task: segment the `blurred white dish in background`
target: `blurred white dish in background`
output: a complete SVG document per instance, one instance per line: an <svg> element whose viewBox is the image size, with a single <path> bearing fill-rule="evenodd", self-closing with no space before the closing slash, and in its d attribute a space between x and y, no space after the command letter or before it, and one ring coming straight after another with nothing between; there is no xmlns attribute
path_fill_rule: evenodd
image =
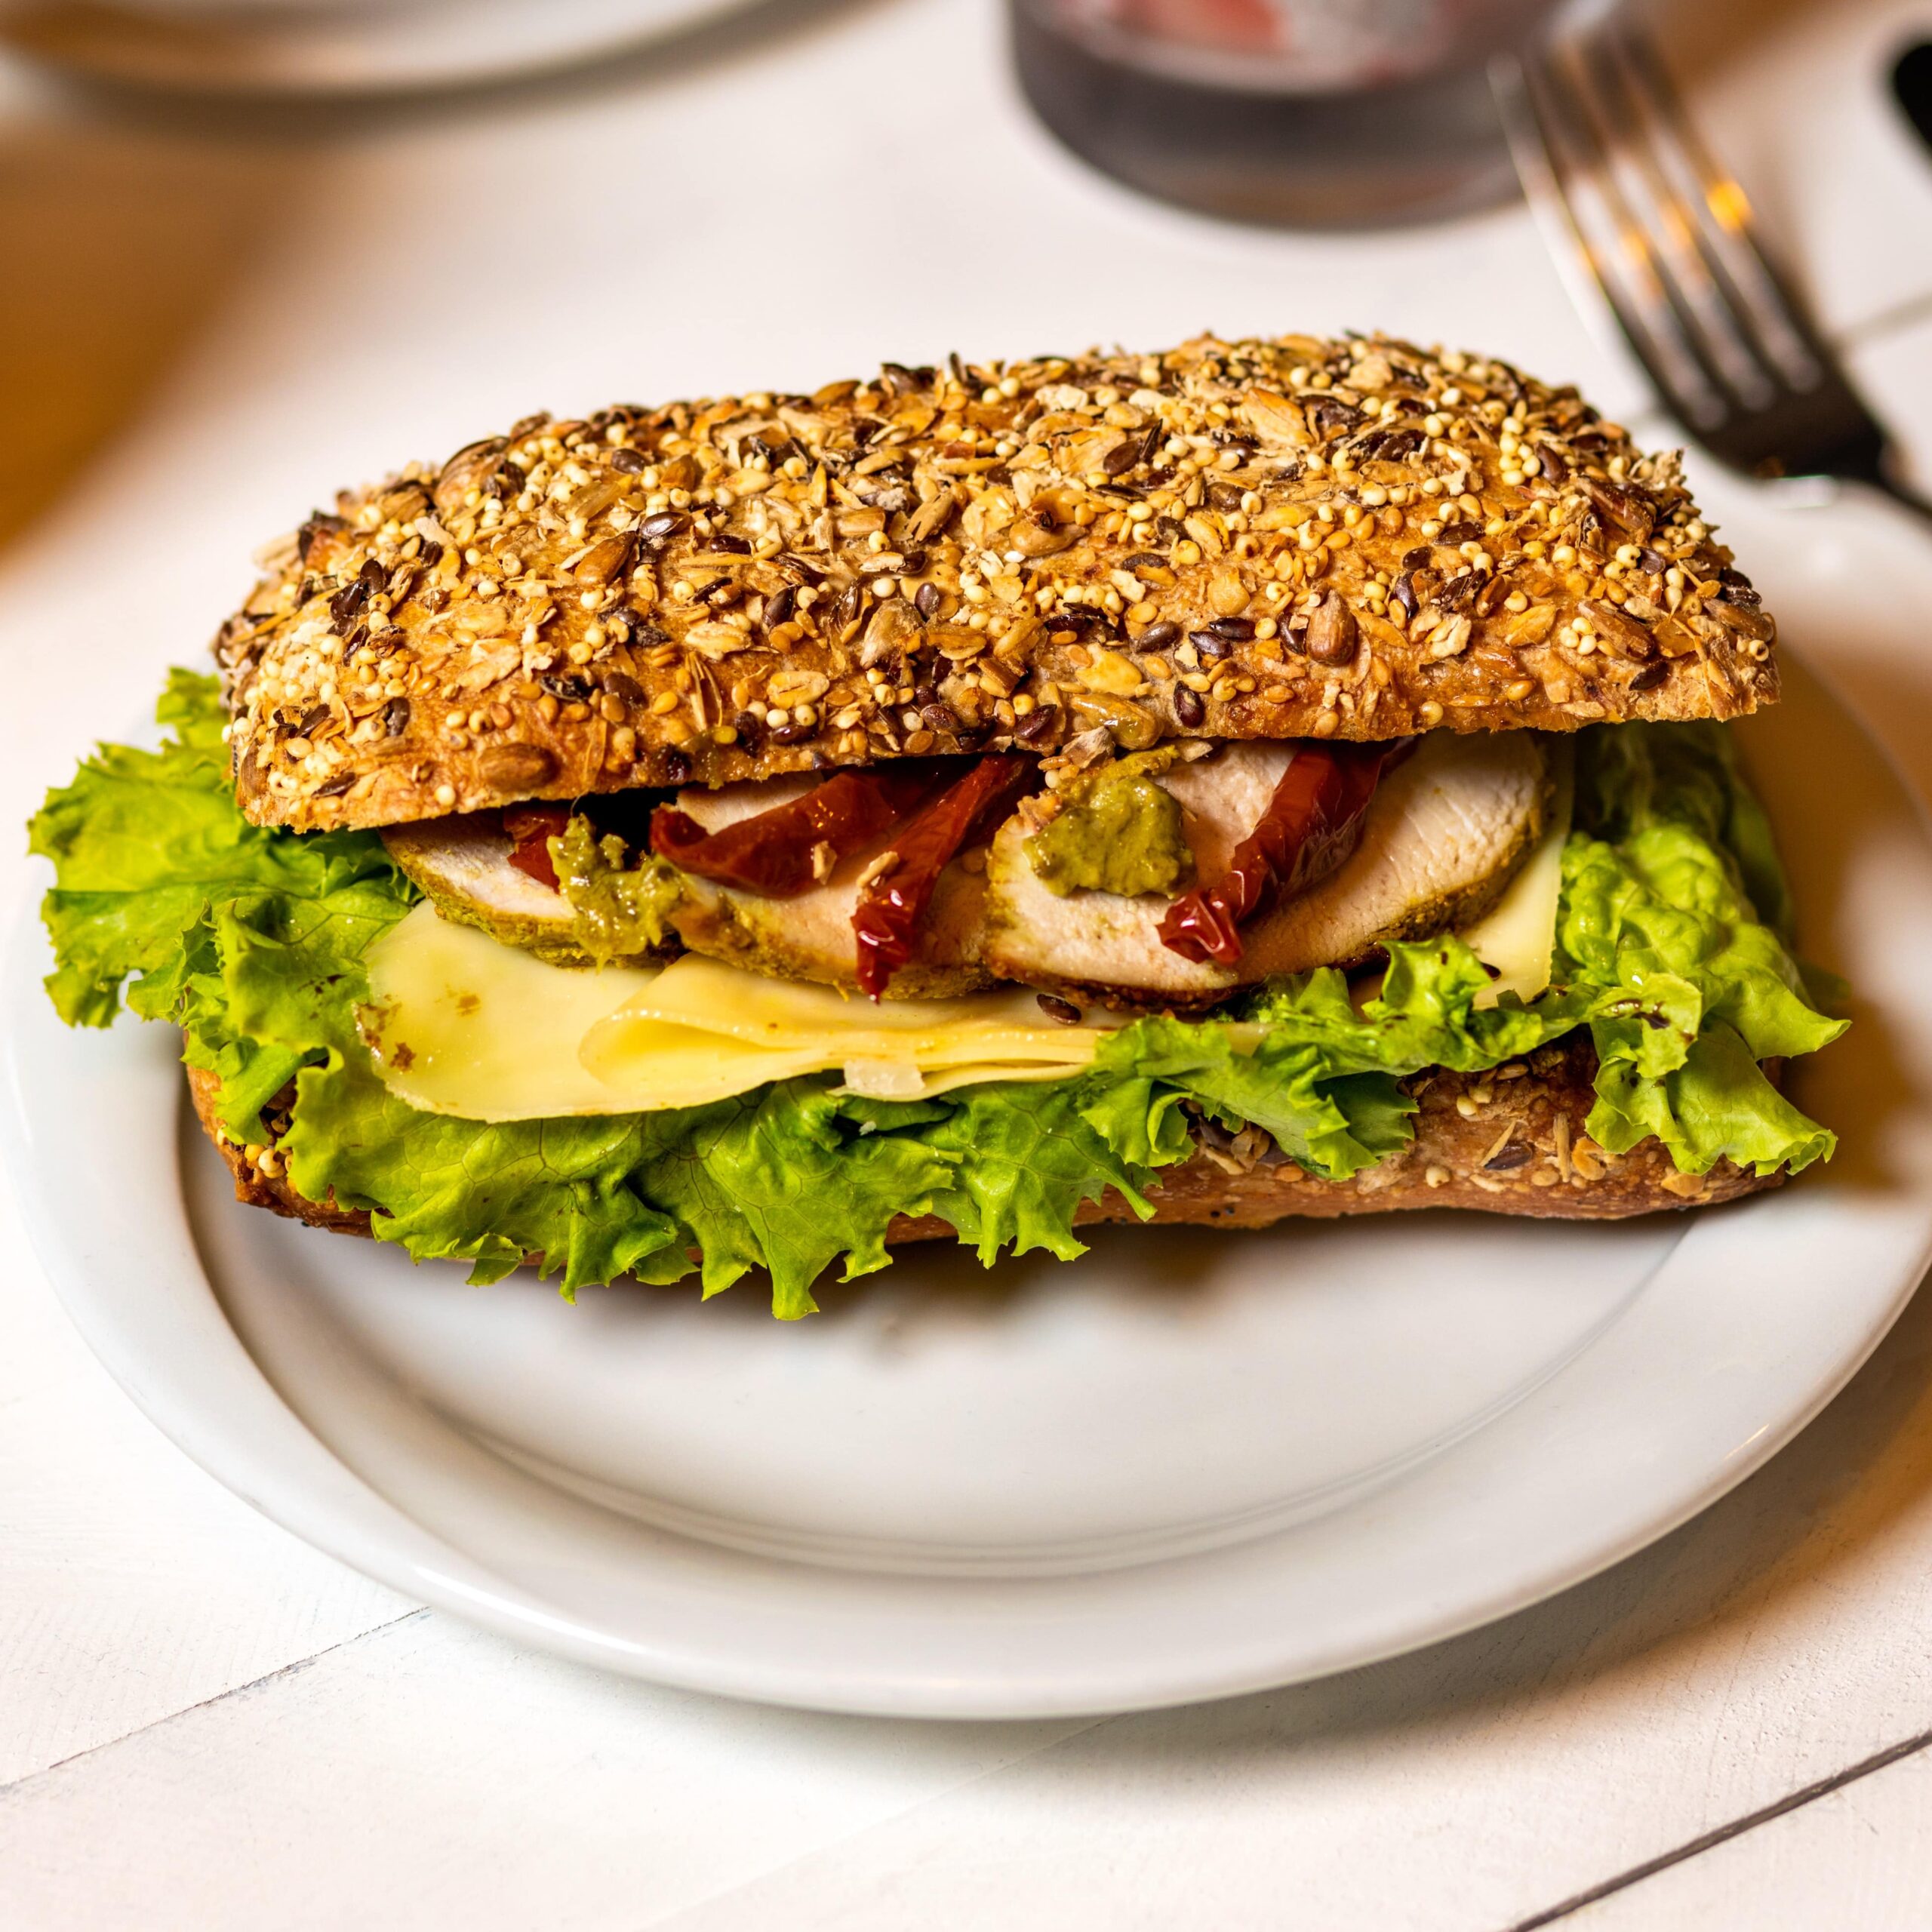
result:
<svg viewBox="0 0 1932 1932"><path fill-rule="evenodd" d="M266 19L278 18L281 24L300 19L311 23L381 23L387 17L401 11L462 5L465 0L112 0L111 10L126 14L193 21L202 25L259 26ZM87 11L98 13L104 10L94 6Z"/></svg>
<svg viewBox="0 0 1932 1932"><path fill-rule="evenodd" d="M752 5L752 0L15 0L0 2L0 49L89 80L197 95L345 97L500 83L625 53Z"/></svg>

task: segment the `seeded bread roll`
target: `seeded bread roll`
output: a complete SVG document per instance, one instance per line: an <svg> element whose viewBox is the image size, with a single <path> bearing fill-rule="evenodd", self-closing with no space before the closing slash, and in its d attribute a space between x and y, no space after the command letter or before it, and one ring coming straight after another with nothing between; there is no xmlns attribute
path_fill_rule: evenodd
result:
<svg viewBox="0 0 1932 1932"><path fill-rule="evenodd" d="M1192 1158L1167 1171L1151 1195L1156 1222L1254 1229L1291 1217L1324 1217L1447 1206L1541 1217L1617 1219L1666 1209L1712 1204L1777 1185L1781 1174L1761 1179L1724 1161L1702 1177L1681 1174L1654 1138L1616 1158L1588 1139L1582 1125L1593 1103L1594 1056L1586 1037L1572 1036L1496 1072L1469 1075L1438 1070L1401 1083L1419 1102L1414 1139L1402 1152L1342 1183L1312 1177L1268 1153L1220 1132ZM187 1076L198 1116L229 1164L239 1200L337 1232L368 1234L368 1214L306 1199L291 1187L271 1146L250 1152L226 1140L214 1121L216 1077L192 1069ZM892 1243L954 1236L951 1226L934 1217L900 1217L888 1234ZM1112 1192L1079 1210L1080 1223L1137 1220L1124 1201Z"/></svg>
<svg viewBox="0 0 1932 1932"><path fill-rule="evenodd" d="M1096 728L1131 749L1171 736L1384 739L1423 730L1570 729L1602 719L1731 717L1775 699L1774 625L1690 500L1675 455L1644 456L1568 389L1550 389L1502 364L1384 339L1197 340L1171 352L884 371L813 393L610 409L578 423L537 417L318 512L264 557L266 576L215 643L230 697L236 793L251 820L302 830L387 824L632 786L724 783L905 755L1054 746Z"/></svg>

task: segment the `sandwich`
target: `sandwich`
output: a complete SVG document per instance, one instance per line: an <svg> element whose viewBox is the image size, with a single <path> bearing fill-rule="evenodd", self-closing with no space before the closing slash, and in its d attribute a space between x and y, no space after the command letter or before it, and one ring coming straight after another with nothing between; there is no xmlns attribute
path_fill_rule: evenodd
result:
<svg viewBox="0 0 1932 1932"><path fill-rule="evenodd" d="M528 1263L563 1286L695 1278L706 1296L756 1274L781 1317L806 1314L828 1269L861 1275L921 1237L1072 1259L1091 1222L1269 1223L1414 1208L1599 1218L1720 1203L1798 1174L1834 1144L1783 1093L1784 1069L1843 1029L1794 955L1790 895L1727 725L1777 697L1774 622L1687 494L1676 456L1645 454L1579 398L1494 361L1375 337L1285 337L1003 363L901 366L818 389L544 417L336 500L262 555L260 581L214 640L215 675L172 674L158 749L103 747L35 817L32 847L54 860L52 997L69 1022L106 1025L122 1006L180 1026L192 1102L247 1202L498 1277Z"/></svg>

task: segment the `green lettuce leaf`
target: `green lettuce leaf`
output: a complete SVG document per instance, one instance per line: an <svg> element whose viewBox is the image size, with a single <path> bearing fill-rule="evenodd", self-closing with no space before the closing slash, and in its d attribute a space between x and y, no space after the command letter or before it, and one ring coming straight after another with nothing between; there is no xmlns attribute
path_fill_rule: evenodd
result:
<svg viewBox="0 0 1932 1932"><path fill-rule="evenodd" d="M666 1124L663 1146L638 1171L645 1192L677 1214L702 1253L701 1283L706 1297L726 1289L755 1268L771 1276L774 1312L786 1319L816 1311L810 1284L841 1256L848 1281L889 1265L884 1235L895 1214L924 1215L952 1178L950 1154L924 1140L931 1128L862 1133L822 1079L776 1084L740 1098L679 1114L640 1117Z"/></svg>
<svg viewBox="0 0 1932 1932"><path fill-rule="evenodd" d="M250 826L235 808L225 783L226 762L215 679L173 671L157 715L174 734L158 751L101 746L69 786L53 791L29 826L29 849L54 861L59 883L45 900L42 913L60 962L47 985L60 1012L70 1023L105 1026L115 1017L124 983L134 980L129 1003L144 1017L173 1017L192 970L210 962L190 955L185 943L215 903L247 893L310 906L318 918L329 916L321 901L358 881L390 875L379 840L360 833L300 840Z"/></svg>
<svg viewBox="0 0 1932 1932"><path fill-rule="evenodd" d="M58 1011L71 1024L108 1025L122 998L141 1017L173 1020L189 1034L189 1063L223 1076L223 1118L238 1139L259 1139L258 1109L287 1082L306 1054L275 1042L239 1015L263 955L289 946L311 965L310 1001L339 1003L361 952L416 897L374 833L337 832L300 837L248 824L230 792L217 681L178 669L171 672L156 716L171 734L156 751L103 745L68 786L53 791L29 826L29 849L54 861L58 882L42 907L58 964L46 983Z"/></svg>
<svg viewBox="0 0 1932 1932"><path fill-rule="evenodd" d="M1192 1153L1191 1111L1232 1131L1255 1125L1312 1174L1344 1180L1406 1145L1414 1107L1399 1082L1427 1067L1481 1071L1588 1026L1600 1061L1589 1132L1614 1152L1655 1134L1686 1172L1727 1158L1764 1172L1824 1158L1833 1140L1772 1088L1758 1063L1815 1051L1843 1029L1819 1007L1789 950L1791 905L1764 814L1740 777L1728 734L1714 725L1598 728L1579 739L1577 826L1565 853L1554 986L1535 1001L1491 1000L1483 966L1454 938L1395 946L1376 995L1359 1001L1340 972L1323 971L1261 989L1229 1017L1143 1019L1106 1037L1090 1071L1057 1082L990 1084L912 1103L838 1094L827 1077L787 1081L717 1106L632 1116L486 1124L416 1112L383 1087L355 1026L368 947L417 897L373 833L295 835L248 826L232 801L214 680L174 672L159 710L170 735L155 751L103 746L35 817L29 842L57 868L44 912L57 961L48 990L69 1021L104 1026L121 1004L183 1027L186 1060L219 1076L220 1123L238 1142L265 1137L261 1112L294 1081L293 1121L280 1143L301 1193L371 1213L372 1232L419 1258L458 1258L485 1281L532 1260L567 1293L625 1274L667 1282L697 1271L706 1296L761 1270L783 1317L812 1311L812 1283L841 1261L848 1280L887 1265L886 1235L896 1215L939 1217L988 1263L1003 1251L1079 1254L1076 1214L1112 1190L1143 1217L1161 1170Z"/></svg>
<svg viewBox="0 0 1932 1932"><path fill-rule="evenodd" d="M1097 1055L1097 1070L1122 1077L1140 1076L1195 1101L1204 1113L1231 1131L1250 1124L1263 1128L1297 1164L1334 1179L1345 1179L1400 1147L1408 1137L1406 1121L1414 1107L1385 1075L1346 1071L1321 1042L1297 1036L1293 1030L1158 1018L1143 1020L1108 1038Z"/></svg>
<svg viewBox="0 0 1932 1932"><path fill-rule="evenodd" d="M952 1163L949 1188L935 1195L930 1210L946 1221L989 1266L1002 1251L1021 1254L1041 1248L1067 1260L1085 1251L1072 1230L1077 1208L1115 1188L1143 1219L1153 1211L1144 1194L1158 1168L1186 1157L1192 1146L1172 1094L1158 1094L1147 1079L1108 1083L1091 1076L1041 1083L995 1083L956 1091L950 1117L920 1131Z"/></svg>
<svg viewBox="0 0 1932 1932"><path fill-rule="evenodd" d="M306 1196L371 1211L371 1232L401 1247L414 1259L448 1258L469 1263L472 1282L494 1281L532 1258L544 1276L558 1275L565 1294L629 1273L654 1282L675 1280L690 1272L689 1233L678 1220L639 1193L632 1178L644 1161L659 1150L666 1117L638 1116L481 1124L419 1112L394 1099L369 1070L367 1054L336 1050L298 1075L292 1124L282 1143L293 1183Z"/></svg>
<svg viewBox="0 0 1932 1932"><path fill-rule="evenodd" d="M1617 1153L1655 1133L1683 1171L1702 1174L1722 1155L1765 1174L1783 1166L1795 1173L1832 1151L1835 1137L1804 1117L1770 1084L1757 1063L1814 1052L1841 1034L1847 1022L1819 1011L1785 938L1791 923L1790 897L1761 808L1742 779L1730 735L1714 723L1598 728L1582 736L1577 759L1577 824L1564 853L1555 968L1575 995L1586 992L1600 1069L1589 1132Z"/></svg>

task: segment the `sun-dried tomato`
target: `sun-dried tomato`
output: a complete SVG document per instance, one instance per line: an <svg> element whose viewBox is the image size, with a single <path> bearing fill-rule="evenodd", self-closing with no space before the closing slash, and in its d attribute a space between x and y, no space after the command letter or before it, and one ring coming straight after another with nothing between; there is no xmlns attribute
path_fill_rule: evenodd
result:
<svg viewBox="0 0 1932 1932"><path fill-rule="evenodd" d="M1226 871L1211 884L1191 890L1171 904L1158 929L1163 944L1185 958L1232 967L1242 956L1240 925L1280 901L1306 891L1337 869L1355 850L1369 803L1385 771L1407 752L1412 740L1383 745L1301 744L1254 830L1235 848Z"/></svg>
<svg viewBox="0 0 1932 1932"><path fill-rule="evenodd" d="M1038 764L1023 755L993 754L981 757L964 776L928 803L897 837L881 858L885 863L862 891L853 918L858 986L875 1000L883 995L894 974L909 961L940 874L959 851L1003 820L1023 793L1038 782Z"/></svg>
<svg viewBox="0 0 1932 1932"><path fill-rule="evenodd" d="M903 820L932 789L940 774L931 762L909 761L869 771L838 772L800 798L709 833L686 813L672 806L660 807L651 817L651 841L653 852L685 871L724 885L776 899L796 897L823 881L825 862L817 848L829 848L832 863L875 841Z"/></svg>
<svg viewBox="0 0 1932 1932"><path fill-rule="evenodd" d="M571 808L564 804L528 803L506 807L501 814L504 831L513 842L509 863L532 879L555 891L560 884L549 851L549 839L562 835L568 823Z"/></svg>

